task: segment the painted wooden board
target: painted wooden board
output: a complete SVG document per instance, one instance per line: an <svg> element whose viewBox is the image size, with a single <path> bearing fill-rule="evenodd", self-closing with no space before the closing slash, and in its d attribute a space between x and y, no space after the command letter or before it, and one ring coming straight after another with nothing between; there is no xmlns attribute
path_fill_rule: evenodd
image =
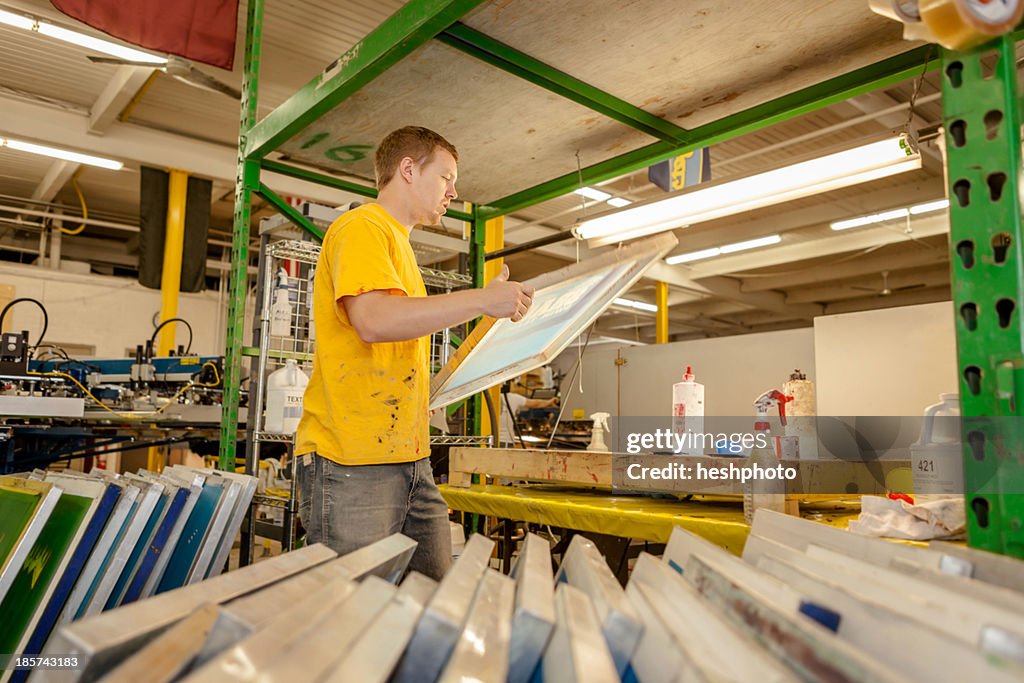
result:
<svg viewBox="0 0 1024 683"><path fill-rule="evenodd" d="M233 517L235 506L241 494L242 486L238 481L212 475L208 475L208 480L215 478L224 481L224 492L220 499L206 535L189 575L188 584L193 584L203 580L211 570L212 563L220 554L223 543L233 543L234 535L227 539L229 532L228 525Z"/></svg>
<svg viewBox="0 0 1024 683"><path fill-rule="evenodd" d="M153 637L181 619L206 602L220 604L262 588L333 558L337 555L326 546L315 544L241 568L228 574L210 579L199 584L137 602L119 609L62 626L48 643L44 654L76 655L82 666L78 671L36 671L32 681L93 681L116 662L136 651Z"/></svg>
<svg viewBox="0 0 1024 683"><path fill-rule="evenodd" d="M399 533L396 533L369 545L347 554L336 561L341 569L353 580L359 580L369 576L376 576L392 583L397 583L406 570L417 545L415 541Z"/></svg>
<svg viewBox="0 0 1024 683"><path fill-rule="evenodd" d="M196 473L189 476L179 476L178 473L167 470L160 476L166 480L172 482L188 491L188 497L168 538L163 551L158 555L155 565L141 592L141 597L148 597L154 594L165 572L179 541L182 537L190 517L202 493L203 485L203 478Z"/></svg>
<svg viewBox="0 0 1024 683"><path fill-rule="evenodd" d="M121 488L101 480L93 479L103 487L101 495L97 498L93 512L85 523L80 537L73 548L69 550L69 559L59 578L55 582L53 589L30 632L31 634L18 651L25 655L37 655L41 653L54 628L75 585L81 578L82 571L90 555L95 552L95 547L109 521L121 494ZM28 679L29 670L17 670L11 677L12 683L22 683Z"/></svg>
<svg viewBox="0 0 1024 683"><path fill-rule="evenodd" d="M975 579L1024 593L1024 561L1010 557L940 541L931 541L928 548L942 554L940 561L940 570L945 572L950 560L958 559L968 564L967 574Z"/></svg>
<svg viewBox="0 0 1024 683"><path fill-rule="evenodd" d="M820 575L807 567L784 546L777 545L760 556L757 566L787 584L796 587L804 598L839 614L838 635L894 670L914 680L979 680L1007 682L1020 679L1021 671L1013 672L1011 663L988 660L975 649L935 629L931 624L919 622L897 612L861 591L859 585L848 585L830 575Z"/></svg>
<svg viewBox="0 0 1024 683"><path fill-rule="evenodd" d="M143 596L144 587L149 583L159 558L165 554L169 554L173 547L168 545L191 495L191 489L184 487L174 487L168 486L165 496L167 503L161 520L151 540L147 546L131 581L126 588L122 604L133 602Z"/></svg>
<svg viewBox="0 0 1024 683"><path fill-rule="evenodd" d="M893 682L907 680L839 638L834 633L815 621L798 612L791 598L779 600L777 596L786 593L786 586L774 578L758 573L756 569L733 557L726 561L720 558L696 554L690 556L685 572L686 579L707 599L716 605L734 625L753 637L764 647L782 660L802 678L849 681L867 680ZM764 591L747 579L756 574L765 582L775 585L775 591Z"/></svg>
<svg viewBox="0 0 1024 683"><path fill-rule="evenodd" d="M677 641L666 625L655 611L653 606L639 589L640 582L632 577L626 588L626 593L638 615L643 628L642 634L630 663L631 672L640 683L674 683L683 671L691 666L683 654L683 648Z"/></svg>
<svg viewBox="0 0 1024 683"><path fill-rule="evenodd" d="M881 539L854 534L846 530L788 515L762 509L756 512L751 529L752 534L790 546L800 553L812 544L867 561L880 567L888 567L894 558L900 558L928 570L937 569L941 554L923 548L891 542Z"/></svg>
<svg viewBox="0 0 1024 683"><path fill-rule="evenodd" d="M53 511L18 571L10 588L0 604L0 612L3 616L3 627L0 631L0 653L21 653L26 643L55 589L59 578L67 568L74 550L81 538L105 491L105 485L97 481L82 481L58 475L47 474L47 482L64 490ZM8 671L0 675L0 680L7 681L12 672Z"/></svg>
<svg viewBox="0 0 1024 683"><path fill-rule="evenodd" d="M514 615L512 621L508 679L509 683L527 683L538 666L554 626L555 619L554 604L554 585L549 543L535 534L527 533L519 555L511 571L511 576L516 582Z"/></svg>
<svg viewBox="0 0 1024 683"><path fill-rule="evenodd" d="M797 683L796 675L755 641L728 622L724 614L699 594L697 590L666 564L645 553L637 561L626 590L642 597L665 626L682 653L686 665L698 671L702 676L711 680L752 680L781 683ZM657 665L659 655L654 653L655 660L641 663L638 656L633 657L634 670L649 670Z"/></svg>
<svg viewBox="0 0 1024 683"><path fill-rule="evenodd" d="M620 678L603 634L599 620L589 597L581 590L567 583L560 583L555 590L556 625L541 663L539 683L617 683Z"/></svg>
<svg viewBox="0 0 1024 683"><path fill-rule="evenodd" d="M190 683L217 683L224 680L255 681L296 642L311 633L311 626L341 607L356 590L358 585L346 578L337 578L279 613L278 617L254 633L218 655L195 670L189 677ZM221 580L237 573L236 571L213 580Z"/></svg>
<svg viewBox="0 0 1024 683"><path fill-rule="evenodd" d="M223 482L201 475L203 482L199 497L188 518L155 591L158 594L186 585L195 565L198 556L209 533L210 527L224 491Z"/></svg>
<svg viewBox="0 0 1024 683"><path fill-rule="evenodd" d="M132 548L103 608L105 610L114 609L122 603L129 585L134 578L167 512L172 496L169 485L160 482L152 481L138 475L126 474L125 478L130 481L135 481L144 486L148 485L158 492L153 508L137 540Z"/></svg>
<svg viewBox="0 0 1024 683"><path fill-rule="evenodd" d="M888 569L908 575L963 595L1024 614L1024 594L1005 587L956 574L949 574L939 571L922 571L918 565L906 562L901 558L894 558ZM1024 565L1019 569L1024 572Z"/></svg>
<svg viewBox="0 0 1024 683"><path fill-rule="evenodd" d="M300 601L334 579L345 578L356 581L372 574L392 583L404 573L415 547L415 542L400 534L395 534L385 539L291 577L266 588L232 601L223 607L206 643L197 658L198 663L204 663L270 622L284 610Z"/></svg>
<svg viewBox="0 0 1024 683"><path fill-rule="evenodd" d="M78 614L78 618L96 615L103 611L121 577L126 570L130 557L141 540L145 529L153 515L162 492L162 487L149 482L136 480L125 477L123 482L139 490L130 517L123 528L97 576L98 582L83 602Z"/></svg>
<svg viewBox="0 0 1024 683"><path fill-rule="evenodd" d="M1024 667L1024 615L1009 606L994 605L905 574L876 566L830 550L810 545L805 556L811 561L822 563L821 571L827 572L837 580L854 581L865 595L872 595L891 608L919 621L931 624L946 633L978 648L984 652L1014 660ZM798 556L793 562L803 562Z"/></svg>
<svg viewBox="0 0 1024 683"><path fill-rule="evenodd" d="M511 625L515 593L515 581L492 569L488 569L481 580L461 635L439 679L439 683L459 683L463 681L477 681L481 683L505 683L509 668Z"/></svg>
<svg viewBox="0 0 1024 683"><path fill-rule="evenodd" d="M576 535L572 539L556 576L556 582L566 582L580 589L591 599L618 673L621 677L625 672L642 632L642 625L635 610L601 554L590 540L581 535Z"/></svg>
<svg viewBox="0 0 1024 683"><path fill-rule="evenodd" d="M405 655L401 661L395 674L395 683L433 683L444 667L458 639L480 580L488 566L494 543L481 535L475 534L468 539L463 553L453 564L441 582L427 606L416 628Z"/></svg>
<svg viewBox="0 0 1024 683"><path fill-rule="evenodd" d="M519 323L504 319L485 318L477 325L444 367L431 378L430 408L439 408L548 363L592 323L618 297L640 278L645 271L678 243L672 233L664 233L539 276L528 281L536 290L530 310Z"/></svg>
<svg viewBox="0 0 1024 683"><path fill-rule="evenodd" d="M269 666L260 672L259 679L262 683L314 683L324 677L351 647L360 634L372 623L394 597L397 591L395 586L375 576L370 576L357 585L356 589L343 604L320 620Z"/></svg>
<svg viewBox="0 0 1024 683"><path fill-rule="evenodd" d="M0 479L0 572L5 568L10 557L35 513L42 498L41 492L26 486L25 480L5 477Z"/></svg>
<svg viewBox="0 0 1024 683"><path fill-rule="evenodd" d="M218 607L213 604L207 604L200 607L158 636L103 677L104 683L136 683L141 680L150 683L169 683L177 678L187 669L195 654L206 638L218 614Z"/></svg>
<svg viewBox="0 0 1024 683"><path fill-rule="evenodd" d="M742 495L742 485L739 480L691 479L629 479L625 475L628 468L635 464L641 467L664 467L667 461L663 455L532 449L456 447L451 449L449 460L449 485L469 487L472 474L484 473L505 479L549 482L593 488L685 494ZM836 494L805 494L806 491L844 491L851 485L864 492L875 491L879 486L873 473L858 463L828 460L789 462L798 472L797 478L787 483L787 492L805 499L824 498L834 501ZM744 461L739 458L707 456L672 456L672 462L688 467L725 468L741 467ZM883 474L897 468L910 466L909 461L892 460L878 466Z"/></svg>
<svg viewBox="0 0 1024 683"><path fill-rule="evenodd" d="M32 491L38 498L32 516L23 527L20 519L4 520L3 533L9 540L10 545L4 566L0 572L0 602L5 597L14 580L54 509L62 491L48 483L16 477L3 477L0 481L3 485L15 490Z"/></svg>
<svg viewBox="0 0 1024 683"><path fill-rule="evenodd" d="M121 493L108 521L67 601L60 617L60 624L70 623L77 615L98 584L101 569L106 563L117 541L131 517L135 503L140 490L136 487L127 485L119 481L102 479L119 488Z"/></svg>
<svg viewBox="0 0 1024 683"><path fill-rule="evenodd" d="M437 582L417 572L412 572L403 581L395 597L356 641L329 674L323 683L348 683L355 680L364 683L386 683L411 639L416 623L437 586Z"/></svg>
<svg viewBox="0 0 1024 683"><path fill-rule="evenodd" d="M217 576L222 572L233 544L246 514L249 510L252 498L255 493L258 481L256 477L240 473L194 468L176 464L169 469L184 476L194 476L198 474L212 474L234 482L239 485L238 493L228 517L217 549L208 566L205 577Z"/></svg>

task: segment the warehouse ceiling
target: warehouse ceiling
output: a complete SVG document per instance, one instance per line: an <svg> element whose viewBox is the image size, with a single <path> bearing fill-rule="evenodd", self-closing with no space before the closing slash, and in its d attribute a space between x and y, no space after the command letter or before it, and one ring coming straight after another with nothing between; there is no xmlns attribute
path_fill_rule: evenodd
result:
<svg viewBox="0 0 1024 683"><path fill-rule="evenodd" d="M30 263L39 256L41 210L80 216L80 202L71 179L74 175L93 222L79 235L62 237L62 257L90 262L96 272L131 273L138 257L139 164L181 168L214 180L209 266L212 276L224 271L230 243L239 103L225 95L195 88L154 69L90 63L88 50L0 24L0 134L126 160L125 170L107 171L0 148L0 257ZM830 222L929 202L944 197L941 153L933 141L924 141L921 170L676 230L679 254L776 234L783 238L777 245L672 267L669 293L671 338L681 340L808 326L817 315L950 300L946 213L914 216L838 233L829 229ZM942 116L935 74L837 104L709 148L714 180L744 176L890 131L933 133ZM396 0L310 1L267 0L259 97L261 118L404 4ZM505 245L522 243L572 228L580 219L609 209L608 205L571 194L511 213L504 223ZM514 276L525 279L588 256L587 245L568 240L507 257ZM654 341L654 315L617 306L600 318L592 343L607 340ZM273 175L266 183L281 194L339 206L360 198ZM637 202L662 195L643 170L600 184L601 191ZM38 0L0 0L0 9L25 13L85 32L94 32ZM629 79L629 68L601 69L589 62L575 66L588 72L573 74L614 91L615 79ZM463 177L464 188L487 186L482 174L514 174L493 157L487 164L467 163L478 178ZM237 88L241 85L243 34L241 25L234 73L199 65L200 70ZM654 281L642 280L628 296L635 301L654 302ZM495 127L525 114L491 101ZM564 166L586 165L589 151L584 145L565 151ZM554 118L540 123L571 138L563 120ZM463 224L448 217L441 228L461 237ZM673 93L667 90L656 106L671 111ZM676 88L700 74L665 78ZM258 204L254 224L274 211ZM480 158L482 151L461 146L463 157ZM455 97L460 85L454 82L440 97ZM402 107L402 97L376 106Z"/></svg>

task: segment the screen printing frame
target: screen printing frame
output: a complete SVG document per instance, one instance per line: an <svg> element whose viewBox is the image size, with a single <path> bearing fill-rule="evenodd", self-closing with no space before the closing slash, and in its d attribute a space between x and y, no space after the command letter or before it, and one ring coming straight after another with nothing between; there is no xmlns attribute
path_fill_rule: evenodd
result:
<svg viewBox="0 0 1024 683"><path fill-rule="evenodd" d="M635 283L648 268L676 246L678 240L670 233L665 233L606 252L597 257L558 269L526 281L535 288L534 305L521 322L513 323L509 320L484 317L441 370L432 377L430 408L435 409L457 402L500 383L546 364L561 352L619 297ZM538 327L538 315L555 315L562 317L548 322L561 326L541 347L521 349L525 353L498 367L465 379L466 368L487 358L490 350L507 338L529 336L531 325L536 332L547 326ZM552 299L552 292L574 280L578 283L567 292L582 299L579 306L566 311L549 304L565 296L566 292ZM596 282L600 290L596 294L581 288L603 273L607 279Z"/></svg>

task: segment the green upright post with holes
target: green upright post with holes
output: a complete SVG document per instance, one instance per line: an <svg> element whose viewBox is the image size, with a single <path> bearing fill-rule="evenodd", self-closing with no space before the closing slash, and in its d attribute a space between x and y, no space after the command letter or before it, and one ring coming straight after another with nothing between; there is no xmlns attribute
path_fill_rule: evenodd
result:
<svg viewBox="0 0 1024 683"><path fill-rule="evenodd" d="M244 153L247 136L257 121L257 96L264 0L249 0L246 24L246 44L241 107L238 162L236 181L231 267L227 319L228 326L226 339L223 405L220 437L219 466L221 470L234 471L237 442L238 414L240 390L245 307L248 284L249 243L252 197L260 188L260 166L258 160L248 160Z"/></svg>
<svg viewBox="0 0 1024 683"><path fill-rule="evenodd" d="M1024 300L1024 247L1021 210L1021 105L1018 95L1013 35L995 42L963 53L944 51L942 68L944 120L946 134L951 233L951 263L958 350L958 369L963 420L964 466L969 545L973 547L1024 558L1024 431L1020 427L1024 413L1024 318L1020 309Z"/></svg>

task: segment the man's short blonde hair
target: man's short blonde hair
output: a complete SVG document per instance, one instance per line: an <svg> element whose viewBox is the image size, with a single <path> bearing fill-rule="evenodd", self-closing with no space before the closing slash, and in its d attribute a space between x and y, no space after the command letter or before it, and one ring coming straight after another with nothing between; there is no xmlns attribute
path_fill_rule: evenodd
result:
<svg viewBox="0 0 1024 683"><path fill-rule="evenodd" d="M450 153L458 162L458 153L455 147L441 135L424 127L414 126L406 126L390 133L380 142L375 155L375 168L377 189L381 189L387 185L394 176L401 159L409 157L421 164L428 163L436 149L440 147Z"/></svg>

